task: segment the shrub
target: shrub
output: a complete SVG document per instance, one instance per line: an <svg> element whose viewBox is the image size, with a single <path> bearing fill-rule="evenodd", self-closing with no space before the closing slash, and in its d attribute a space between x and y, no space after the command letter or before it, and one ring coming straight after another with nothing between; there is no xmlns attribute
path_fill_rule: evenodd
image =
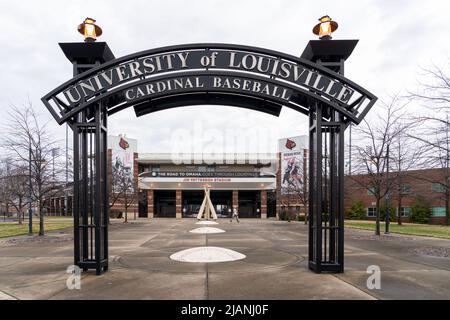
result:
<svg viewBox="0 0 450 320"><path fill-rule="evenodd" d="M283 208L280 213L279 218L280 220L285 221L289 221L297 219L297 214L295 213L293 208Z"/></svg>
<svg viewBox="0 0 450 320"><path fill-rule="evenodd" d="M279 219L282 221L284 221L288 220L288 218L287 211L284 209L282 209L279 215Z"/></svg>
<svg viewBox="0 0 450 320"><path fill-rule="evenodd" d="M411 218L412 222L424 224L428 223L430 221L431 213L431 207L430 202L423 197L421 196L417 196L414 201L411 207Z"/></svg>
<svg viewBox="0 0 450 320"><path fill-rule="evenodd" d="M366 211L363 202L360 200L356 200L358 201L353 202L350 208L347 212L347 215L348 219L353 220L362 220L364 219L366 215Z"/></svg>
<svg viewBox="0 0 450 320"><path fill-rule="evenodd" d="M122 212L118 210L110 210L110 218L115 218L113 219L122 218Z"/></svg>
<svg viewBox="0 0 450 320"><path fill-rule="evenodd" d="M305 215L298 214L297 217L297 221L303 221L304 223L305 219Z"/></svg>
<svg viewBox="0 0 450 320"><path fill-rule="evenodd" d="M389 220L392 222L397 222L398 220L398 218L397 213L395 208L391 206L389 206ZM380 221L385 221L386 219L386 205L384 204L383 203L380 207Z"/></svg>

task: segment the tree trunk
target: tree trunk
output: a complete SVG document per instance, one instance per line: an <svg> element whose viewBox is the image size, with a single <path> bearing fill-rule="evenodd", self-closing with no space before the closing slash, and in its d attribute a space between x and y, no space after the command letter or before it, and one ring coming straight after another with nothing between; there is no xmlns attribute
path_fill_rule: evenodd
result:
<svg viewBox="0 0 450 320"><path fill-rule="evenodd" d="M44 234L44 217L43 208L41 206L41 201L39 201L38 209L39 211L39 236L43 236Z"/></svg>
<svg viewBox="0 0 450 320"><path fill-rule="evenodd" d="M23 215L22 217L23 213L21 209L20 212L19 210L17 214L18 216L18 224L21 225L23 220Z"/></svg>
<svg viewBox="0 0 450 320"><path fill-rule="evenodd" d="M20 210L17 210L18 220L18 224L20 224L21 226L23 219L22 213L23 209L22 202L20 199L19 204L19 206Z"/></svg>
<svg viewBox="0 0 450 320"><path fill-rule="evenodd" d="M128 222L127 211L128 211L127 208L128 199L127 198L127 194L125 190L124 200L125 214L125 221L123 222L127 223Z"/></svg>
<svg viewBox="0 0 450 320"><path fill-rule="evenodd" d="M378 197L376 200L376 226L375 235L380 235L380 200Z"/></svg>

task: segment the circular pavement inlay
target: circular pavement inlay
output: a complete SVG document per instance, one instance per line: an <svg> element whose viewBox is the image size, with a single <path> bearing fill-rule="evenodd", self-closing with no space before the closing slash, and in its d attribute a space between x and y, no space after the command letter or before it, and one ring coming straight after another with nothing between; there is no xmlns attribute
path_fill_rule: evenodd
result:
<svg viewBox="0 0 450 320"><path fill-rule="evenodd" d="M238 252L229 249L218 247L197 247L180 251L171 255L170 259L177 261L184 262L208 263L221 262L226 262L240 260L246 258L246 256Z"/></svg>
<svg viewBox="0 0 450 320"><path fill-rule="evenodd" d="M202 234L212 234L223 233L226 231L221 229L213 227L199 227L201 228L197 228L190 231L191 233Z"/></svg>
<svg viewBox="0 0 450 320"><path fill-rule="evenodd" d="M195 224L202 225L216 225L219 223L212 221L207 220L205 221L200 221Z"/></svg>

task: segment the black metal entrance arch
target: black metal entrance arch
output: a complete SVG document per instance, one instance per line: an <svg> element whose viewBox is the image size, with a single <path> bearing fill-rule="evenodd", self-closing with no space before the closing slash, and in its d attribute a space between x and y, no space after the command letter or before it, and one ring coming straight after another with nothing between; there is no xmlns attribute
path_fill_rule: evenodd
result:
<svg viewBox="0 0 450 320"><path fill-rule="evenodd" d="M166 47L141 52L115 59L106 43L64 43L60 45L68 59L74 64L74 77L42 98L43 102L59 124L69 123L74 135L74 263L86 270L92 267L99 274L108 268L108 224L107 117L128 107L134 107L137 116L175 107L204 104L230 105L259 111L278 116L283 105L310 116L309 188L310 196L309 217L309 267L316 272L328 271L343 272L343 226L344 217L343 196L344 158L344 131L349 123L359 123L376 101L376 96L342 76L344 63L358 42L353 40L329 41L310 41L301 58L266 49L228 44L194 44Z"/></svg>

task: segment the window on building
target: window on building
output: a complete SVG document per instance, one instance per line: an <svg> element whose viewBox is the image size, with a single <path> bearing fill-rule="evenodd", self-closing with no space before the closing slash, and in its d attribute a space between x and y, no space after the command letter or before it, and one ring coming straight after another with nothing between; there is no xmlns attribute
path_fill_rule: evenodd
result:
<svg viewBox="0 0 450 320"><path fill-rule="evenodd" d="M435 192L439 192L441 193L446 192L446 188L443 184L439 183L432 183L432 191Z"/></svg>
<svg viewBox="0 0 450 320"><path fill-rule="evenodd" d="M400 216L403 217L409 217L411 214L411 208L409 207L401 207L400 212Z"/></svg>
<svg viewBox="0 0 450 320"><path fill-rule="evenodd" d="M401 185L400 188L400 193L403 194L407 194L411 193L412 188L411 185Z"/></svg>
<svg viewBox="0 0 450 320"><path fill-rule="evenodd" d="M369 187L367 190L367 194L370 195L375 195L375 187Z"/></svg>
<svg viewBox="0 0 450 320"><path fill-rule="evenodd" d="M433 206L432 209L432 216L435 217L445 217L446 215L446 210L445 206Z"/></svg>
<svg viewBox="0 0 450 320"><path fill-rule="evenodd" d="M155 163L155 165L151 165L151 171L156 172L160 172L160 165L156 165Z"/></svg>
<svg viewBox="0 0 450 320"><path fill-rule="evenodd" d="M207 168L207 172L215 172L216 170L215 169L215 165L208 165Z"/></svg>
<svg viewBox="0 0 450 320"><path fill-rule="evenodd" d="M207 170L207 166L198 166L198 172L206 172Z"/></svg>
<svg viewBox="0 0 450 320"><path fill-rule="evenodd" d="M376 215L376 208L374 207L370 207L368 208L367 209L367 217L375 217Z"/></svg>

